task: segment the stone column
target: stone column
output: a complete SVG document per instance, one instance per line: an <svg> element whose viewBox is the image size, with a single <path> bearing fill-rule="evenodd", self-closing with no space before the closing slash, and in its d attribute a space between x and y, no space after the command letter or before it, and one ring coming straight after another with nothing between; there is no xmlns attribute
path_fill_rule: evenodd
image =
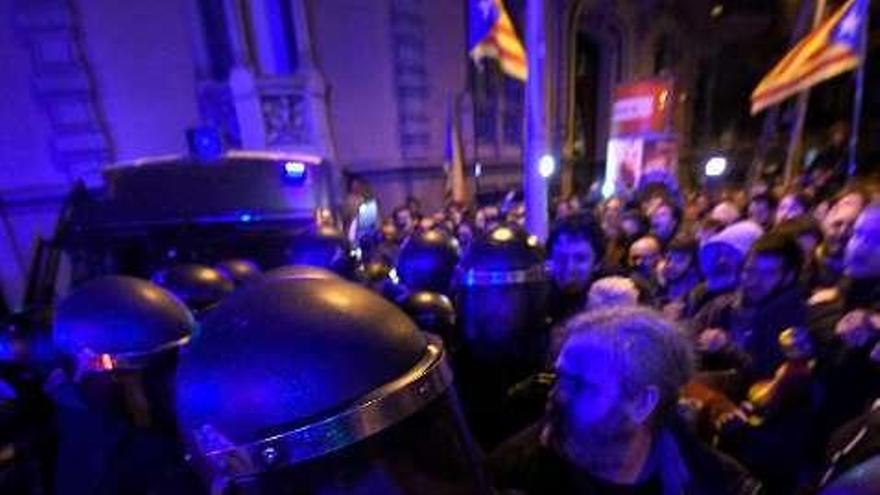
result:
<svg viewBox="0 0 880 495"><path fill-rule="evenodd" d="M337 154L329 120L329 110L326 81L315 62L311 31L307 7L305 0L290 0L292 4L293 25L296 33L296 45L298 66L294 77L303 87L309 112L312 117L314 144L315 150L324 157L335 161Z"/></svg>
<svg viewBox="0 0 880 495"><path fill-rule="evenodd" d="M251 60L252 47L249 46L245 31L246 17L240 8L239 0L222 0L226 15L228 33L234 64L229 74L228 85L237 119L242 147L246 149L263 149L266 145L266 137L263 121L260 96L256 83L255 70L255 61Z"/></svg>

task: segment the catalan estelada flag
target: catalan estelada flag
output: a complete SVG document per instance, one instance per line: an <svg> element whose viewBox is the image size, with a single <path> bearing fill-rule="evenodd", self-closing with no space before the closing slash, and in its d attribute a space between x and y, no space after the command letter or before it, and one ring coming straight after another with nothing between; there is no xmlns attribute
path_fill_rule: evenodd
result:
<svg viewBox="0 0 880 495"><path fill-rule="evenodd" d="M525 50L517 34L502 0L469 0L469 38L468 49L470 55L476 63L487 57L497 59L503 72L512 77L523 81L527 80L527 62Z"/></svg>
<svg viewBox="0 0 880 495"><path fill-rule="evenodd" d="M468 186L465 171L463 147L459 125L458 98L451 98L448 105L446 128L446 142L444 168L447 174L446 193L452 201L460 203L467 203L469 199Z"/></svg>
<svg viewBox="0 0 880 495"><path fill-rule="evenodd" d="M849 0L797 44L761 81L751 96L751 113L755 114L766 108L821 82L858 67L862 60L861 43L863 32L867 24L868 0Z"/></svg>

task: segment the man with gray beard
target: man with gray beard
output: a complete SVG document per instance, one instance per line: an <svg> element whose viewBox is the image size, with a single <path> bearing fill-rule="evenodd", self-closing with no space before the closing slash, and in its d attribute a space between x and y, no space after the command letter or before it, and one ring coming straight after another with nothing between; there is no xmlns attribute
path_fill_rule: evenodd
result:
<svg viewBox="0 0 880 495"><path fill-rule="evenodd" d="M761 487L737 463L701 444L680 425L677 406L679 389L689 380L693 366L692 352L681 330L658 312L644 308L624 307L588 312L575 317L566 324L564 340L555 363L557 379L550 396L544 419L503 444L489 460L489 467L500 493L530 494L641 495L741 495L759 493Z"/></svg>

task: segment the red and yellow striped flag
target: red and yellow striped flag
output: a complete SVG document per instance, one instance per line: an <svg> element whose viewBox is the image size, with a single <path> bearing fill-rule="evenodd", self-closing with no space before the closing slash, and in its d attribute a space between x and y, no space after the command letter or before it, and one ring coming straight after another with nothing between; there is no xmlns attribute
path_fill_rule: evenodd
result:
<svg viewBox="0 0 880 495"><path fill-rule="evenodd" d="M858 67L862 60L861 47L861 39L866 25L868 0L849 0L803 39L763 78L751 96L751 113L755 114L772 105L780 102L816 84Z"/></svg>
<svg viewBox="0 0 880 495"><path fill-rule="evenodd" d="M469 17L470 21L469 53L476 63L485 58L493 58L497 59L503 72L514 78L525 81L528 75L526 53L502 0L471 0Z"/></svg>

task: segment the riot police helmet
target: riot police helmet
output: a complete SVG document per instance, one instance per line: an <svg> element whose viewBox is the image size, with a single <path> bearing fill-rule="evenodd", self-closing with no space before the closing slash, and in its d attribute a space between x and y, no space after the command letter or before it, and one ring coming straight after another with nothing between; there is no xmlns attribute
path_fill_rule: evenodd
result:
<svg viewBox="0 0 880 495"><path fill-rule="evenodd" d="M346 278L353 278L355 270L355 260L351 252L351 246L343 232L330 225L320 225L305 229L293 237L287 249L287 260L289 264L313 266L330 270Z"/></svg>
<svg viewBox="0 0 880 495"><path fill-rule="evenodd" d="M112 371L120 369L139 369L148 366L152 359L169 351L174 351L189 342L196 327L192 314L180 299L156 284L132 277L115 275L94 279L77 288L57 305L53 325L53 342L59 353L77 358L80 364L88 367L87 371Z"/></svg>
<svg viewBox="0 0 880 495"><path fill-rule="evenodd" d="M183 301L193 312L200 313L210 308L234 290L235 286L234 282L221 271L206 265L191 263L182 263L160 270L152 276L152 281L170 291Z"/></svg>
<svg viewBox="0 0 880 495"><path fill-rule="evenodd" d="M411 291L429 291L449 295L450 285L459 258L459 251L458 242L451 235L440 229L434 229L414 232L404 243L397 264L397 272L401 281Z"/></svg>
<svg viewBox="0 0 880 495"><path fill-rule="evenodd" d="M236 286L241 286L252 282L259 278L261 271L260 267L253 261L241 258L226 259L217 264L215 268L234 282Z"/></svg>
<svg viewBox="0 0 880 495"><path fill-rule="evenodd" d="M374 292L338 277L287 276L267 278L232 295L206 318L202 338L183 356L178 377L178 420L195 466L209 484L232 493L290 493L294 486L297 493L483 493L485 487L474 459L469 436L460 415L442 342L422 332L403 312Z"/></svg>

